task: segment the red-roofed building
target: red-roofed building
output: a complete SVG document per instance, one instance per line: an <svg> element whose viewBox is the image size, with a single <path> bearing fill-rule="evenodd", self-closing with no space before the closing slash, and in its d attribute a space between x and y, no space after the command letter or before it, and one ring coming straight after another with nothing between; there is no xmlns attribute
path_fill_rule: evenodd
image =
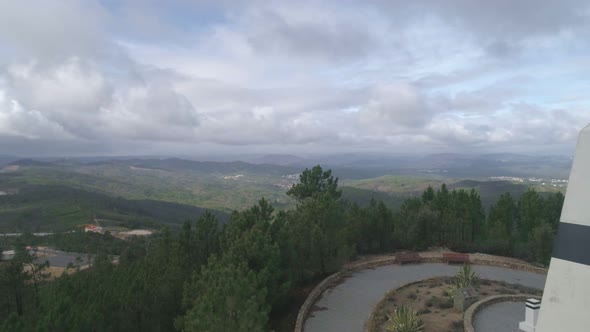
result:
<svg viewBox="0 0 590 332"><path fill-rule="evenodd" d="M90 232L101 233L101 234L104 232L102 227L96 225L90 224L89 224L85 226L84 231L86 232Z"/></svg>

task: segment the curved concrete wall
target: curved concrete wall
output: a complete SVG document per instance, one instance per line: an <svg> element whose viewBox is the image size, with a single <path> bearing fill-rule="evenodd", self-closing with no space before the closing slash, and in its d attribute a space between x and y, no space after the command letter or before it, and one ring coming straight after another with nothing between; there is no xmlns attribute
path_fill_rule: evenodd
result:
<svg viewBox="0 0 590 332"><path fill-rule="evenodd" d="M315 303L322 298L323 293L337 284L344 278L349 276L354 272L395 264L395 255L378 256L365 261L350 264L347 268L328 277L315 287L301 307L297 317L295 328L295 332L300 332L304 331L306 321ZM472 264L512 269L520 271L532 272L536 274L545 274L547 270L524 263L502 257L487 255L475 254L471 256ZM437 269L443 271L442 274L418 272L419 278L424 279L439 276L452 276L458 268L457 266L440 265ZM434 253L420 253L425 263L443 263L442 253L438 252ZM356 330L361 330L365 320L374 304L373 302L368 308L362 308L369 312L362 318L361 326ZM393 286L386 289L377 298L381 298L384 293L392 288L398 288ZM412 265L407 268L414 269L419 265ZM518 278L514 278L511 282L518 283ZM414 280L407 280L409 282Z"/></svg>
<svg viewBox="0 0 590 332"><path fill-rule="evenodd" d="M511 301L515 302L517 301L521 301L525 302L527 299L532 298L540 299L541 298L535 295L525 294L521 294L519 295L496 295L487 297L478 301L473 304L465 311L464 316L464 332L475 332L474 323L473 325L474 319L478 312L485 307L496 303L503 302Z"/></svg>
<svg viewBox="0 0 590 332"><path fill-rule="evenodd" d="M294 331L297 332L303 332L305 320L311 311L312 307L321 296L324 291L328 289L348 275L353 272L378 266L386 265L395 263L395 256L386 256L382 257L376 258L370 260L361 262L354 264L339 272L333 274L324 279L321 283L316 286L308 296L306 300L299 310Z"/></svg>

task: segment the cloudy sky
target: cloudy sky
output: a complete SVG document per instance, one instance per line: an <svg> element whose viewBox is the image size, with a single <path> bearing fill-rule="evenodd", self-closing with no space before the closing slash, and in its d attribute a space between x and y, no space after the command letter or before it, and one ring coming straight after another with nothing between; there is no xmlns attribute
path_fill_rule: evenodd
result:
<svg viewBox="0 0 590 332"><path fill-rule="evenodd" d="M517 152L572 154L578 130L590 122L590 2L584 1L493 0L335 1L173 1L48 1L8 0L0 2L0 154L43 155L142 154L201 154L209 151L295 153L368 151L390 153L467 152Z"/></svg>

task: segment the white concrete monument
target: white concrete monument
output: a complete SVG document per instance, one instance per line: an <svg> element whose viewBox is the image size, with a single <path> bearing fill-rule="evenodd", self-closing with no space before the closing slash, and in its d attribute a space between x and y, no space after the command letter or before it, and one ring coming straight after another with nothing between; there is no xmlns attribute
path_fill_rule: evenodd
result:
<svg viewBox="0 0 590 332"><path fill-rule="evenodd" d="M536 326L540 309L541 301L537 299L533 298L528 298L526 304L525 321L519 323L519 329L526 332L536 332Z"/></svg>
<svg viewBox="0 0 590 332"><path fill-rule="evenodd" d="M554 332L558 331L577 332L590 332L590 126L586 126L580 133L568 185L563 208L545 286L536 332Z"/></svg>

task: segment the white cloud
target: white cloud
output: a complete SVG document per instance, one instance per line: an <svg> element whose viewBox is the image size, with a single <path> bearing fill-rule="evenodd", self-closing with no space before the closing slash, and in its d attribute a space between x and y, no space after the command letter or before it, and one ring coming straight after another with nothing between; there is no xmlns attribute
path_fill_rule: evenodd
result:
<svg viewBox="0 0 590 332"><path fill-rule="evenodd" d="M94 58L103 57L113 50L108 37L104 33L107 27L109 15L105 8L101 6L99 2L92 0L84 1L64 0L39 3L25 0L26 1L0 1L0 38L4 50L9 52L16 58L41 58L48 62L75 55Z"/></svg>
<svg viewBox="0 0 590 332"><path fill-rule="evenodd" d="M8 115L4 120L7 124L1 127L0 134L18 135L20 129L24 137L45 138L55 138L55 132L59 129L61 137L72 139L125 139L129 138L149 140L161 139L168 140L195 139L194 130L199 124L199 116L191 104L186 98L172 90L169 83L155 79L145 80L150 75L143 75L140 68L135 68L135 72L132 76L119 74L112 76L96 64L73 57L53 66L42 66L35 63L17 64L9 66L0 89L4 99L12 101L2 105L0 111ZM45 129L32 134L30 129L24 130L24 126L12 126L8 124L17 122L22 124L28 118L37 127L46 124Z"/></svg>
<svg viewBox="0 0 590 332"><path fill-rule="evenodd" d="M42 140L61 140L64 148L85 145L90 148L161 147L164 154L171 144L188 149L196 145L219 144L229 149L263 145L282 151L284 146L327 150L337 146L389 151L396 147L418 151L444 148L450 150L546 147L558 152L564 146L574 146L576 132L590 120L590 100L584 97L588 68L585 57L590 49L588 5L585 1L533 1L447 2L423 0L408 2L276 1L120 2L107 5L99 1L58 0L42 6L26 1L0 2L0 136L25 137L28 151L33 151L36 140L41 151L47 149Z"/></svg>
<svg viewBox="0 0 590 332"><path fill-rule="evenodd" d="M104 102L108 102L109 88L102 75L95 64L82 62L78 57L73 57L58 65L44 68L33 62L8 66L7 80L11 87L11 92L18 100L26 100L30 108L48 109L54 112L67 115L74 111L94 111Z"/></svg>
<svg viewBox="0 0 590 332"><path fill-rule="evenodd" d="M431 112L425 103L424 98L415 87L405 84L389 84L391 85L378 86L373 89L366 104L362 108L359 114L359 119L361 123L371 128L379 127L386 132L394 133L400 129L407 130L411 129L416 130L420 130L424 125L428 123L432 115Z"/></svg>
<svg viewBox="0 0 590 332"><path fill-rule="evenodd" d="M0 134L31 139L38 139L48 137L59 139L67 139L72 137L59 124L48 119L40 112L33 110L25 109L18 101L7 98L4 92L0 91Z"/></svg>

